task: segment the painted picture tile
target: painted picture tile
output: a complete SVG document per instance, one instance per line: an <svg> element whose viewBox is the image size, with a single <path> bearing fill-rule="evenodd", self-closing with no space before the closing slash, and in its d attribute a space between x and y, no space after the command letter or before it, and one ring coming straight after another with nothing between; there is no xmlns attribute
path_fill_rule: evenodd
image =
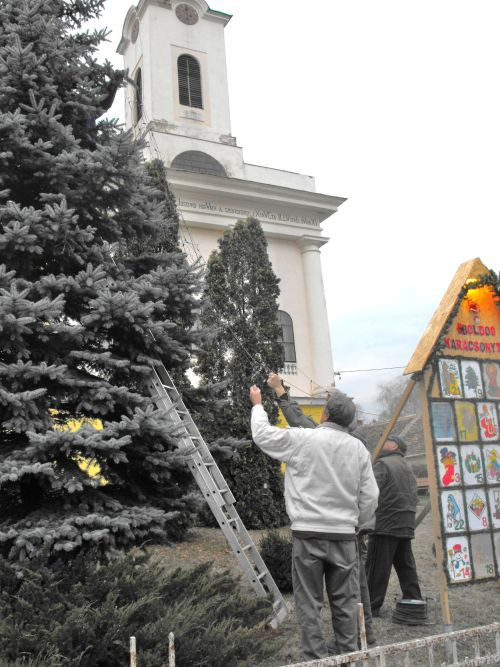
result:
<svg viewBox="0 0 500 667"><path fill-rule="evenodd" d="M480 534L471 536L471 553L475 579L487 578L495 575L494 556L492 540L491 534Z"/></svg>
<svg viewBox="0 0 500 667"><path fill-rule="evenodd" d="M433 402L431 405L433 431L434 437L436 441L452 441L456 440L455 428L454 424L452 408L451 404L440 402Z"/></svg>
<svg viewBox="0 0 500 667"><path fill-rule="evenodd" d="M487 509L486 492L482 489L467 489L465 492L465 500L467 507L467 514L469 527L470 531L487 530L490 526Z"/></svg>
<svg viewBox="0 0 500 667"><path fill-rule="evenodd" d="M483 375L485 391L486 398L496 399L500 399L500 364L493 361L488 361L483 363Z"/></svg>
<svg viewBox="0 0 500 667"><path fill-rule="evenodd" d="M490 488L488 491L488 497L491 516L493 528L500 528L500 487L495 488Z"/></svg>
<svg viewBox="0 0 500 667"><path fill-rule="evenodd" d="M500 444L496 445L486 446L484 448L485 470L486 480L487 484L493 484L500 483Z"/></svg>
<svg viewBox="0 0 500 667"><path fill-rule="evenodd" d="M461 484L461 478L457 446L449 446L437 447L437 454L439 470L439 481L441 486L446 487L456 486Z"/></svg>
<svg viewBox="0 0 500 667"><path fill-rule="evenodd" d="M484 402L477 403L478 416L481 435L481 439L486 442L491 442L499 439L498 414L494 403Z"/></svg>
<svg viewBox="0 0 500 667"><path fill-rule="evenodd" d="M451 359L439 359L439 372L441 384L442 398L462 398L462 389L458 361Z"/></svg>
<svg viewBox="0 0 500 667"><path fill-rule="evenodd" d="M470 552L468 538L464 536L455 536L446 539L446 549L448 570L451 582L463 582L471 579Z"/></svg>
<svg viewBox="0 0 500 667"><path fill-rule="evenodd" d="M457 419L457 425L459 440L462 442L468 442L477 441L479 438L478 427L476 417L476 411L474 403L466 401L457 401L454 403Z"/></svg>
<svg viewBox="0 0 500 667"><path fill-rule="evenodd" d="M461 360L461 366L464 389L464 394L465 398L483 398L484 394L481 375L480 364L474 361Z"/></svg>
<svg viewBox="0 0 500 667"><path fill-rule="evenodd" d="M462 460L463 482L466 486L481 484L484 482L484 470L480 447L479 445L465 445L460 447L460 455Z"/></svg>
<svg viewBox="0 0 500 667"><path fill-rule="evenodd" d="M444 529L445 533L462 532L466 530L465 517L465 513L463 495L461 491L456 491L448 490L441 493L442 514L443 516Z"/></svg>

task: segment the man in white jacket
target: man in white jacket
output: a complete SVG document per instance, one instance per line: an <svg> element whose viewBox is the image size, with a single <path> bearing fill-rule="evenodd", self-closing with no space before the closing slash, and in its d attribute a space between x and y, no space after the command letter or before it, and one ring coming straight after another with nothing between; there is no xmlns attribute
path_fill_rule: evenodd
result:
<svg viewBox="0 0 500 667"><path fill-rule="evenodd" d="M356 605L359 600L358 568L356 531L373 526L378 496L378 487L373 473L369 455L363 444L346 431L355 416L355 405L346 395L336 391L327 402L319 426L314 429L292 428L282 429L270 425L262 404L260 390L254 384L249 391L252 405L251 427L253 440L260 449L272 457L286 463L285 482L285 501L293 538L292 576L296 611L301 633L304 657L308 660L326 657L328 653L321 626L321 611L323 604L323 580L326 587L338 652L347 653L358 649L358 634Z"/></svg>

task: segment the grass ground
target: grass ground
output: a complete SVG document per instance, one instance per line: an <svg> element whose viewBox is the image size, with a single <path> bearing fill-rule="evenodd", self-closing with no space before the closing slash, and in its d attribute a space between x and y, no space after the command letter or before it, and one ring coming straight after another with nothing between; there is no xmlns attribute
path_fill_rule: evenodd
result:
<svg viewBox="0 0 500 667"><path fill-rule="evenodd" d="M396 596L400 594L397 578L393 570L385 603L380 618L374 619L374 628L379 646L442 633L438 575L433 551L431 517L429 513L417 530L413 546L423 597L429 597L430 621L434 621L433 610L435 603L437 620L434 624L423 626L405 626L392 623L390 610ZM238 565L220 530L215 528L198 528L190 531L186 540L170 548L158 548L155 555L168 565L179 566L210 561L218 568L228 568L238 572ZM455 630L488 624L500 620L500 582L487 582L472 585L451 587L449 595L453 626ZM287 594L286 599L292 610L290 615L280 628L278 632L283 639L283 646L273 659L257 667L277 667L302 661L299 633L293 609L293 597ZM420 650L411 656L411 667L429 664L426 652ZM332 632L328 609L324 608L325 636L330 639ZM249 531L257 545L265 531ZM474 656L468 644L461 652L461 657ZM392 661L388 660L386 665L403 665L403 659L399 657ZM481 645L491 650L493 643L481 641ZM436 664L440 664L445 655L436 654Z"/></svg>

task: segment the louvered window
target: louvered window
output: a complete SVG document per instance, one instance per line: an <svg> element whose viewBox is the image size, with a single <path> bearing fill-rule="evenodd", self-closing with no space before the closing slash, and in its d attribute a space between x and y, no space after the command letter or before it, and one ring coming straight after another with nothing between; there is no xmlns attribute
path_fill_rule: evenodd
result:
<svg viewBox="0 0 500 667"><path fill-rule="evenodd" d="M203 108L202 95L200 65L196 59L189 55L184 54L178 57L178 63L179 100L181 105L198 108Z"/></svg>
<svg viewBox="0 0 500 667"><path fill-rule="evenodd" d="M296 353L295 349L293 325L292 319L288 313L280 310L278 313L278 323L281 329L281 335L279 339L283 346L284 354L284 362L296 362Z"/></svg>
<svg viewBox="0 0 500 667"><path fill-rule="evenodd" d="M142 118L143 110L142 87L142 72L140 67L135 78L135 87L136 85L135 94L135 113L136 117L135 119L136 123Z"/></svg>

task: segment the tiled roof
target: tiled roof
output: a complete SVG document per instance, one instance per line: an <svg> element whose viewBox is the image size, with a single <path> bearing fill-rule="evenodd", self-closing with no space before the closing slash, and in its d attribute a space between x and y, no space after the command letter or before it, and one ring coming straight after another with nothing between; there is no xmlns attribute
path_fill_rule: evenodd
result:
<svg viewBox="0 0 500 667"><path fill-rule="evenodd" d="M419 454L424 452L424 440L421 415L407 415L399 418L393 428L392 433L401 437L407 443L407 455ZM369 424L359 425L355 429L366 441L367 447L371 453L377 444L389 421L370 423Z"/></svg>

